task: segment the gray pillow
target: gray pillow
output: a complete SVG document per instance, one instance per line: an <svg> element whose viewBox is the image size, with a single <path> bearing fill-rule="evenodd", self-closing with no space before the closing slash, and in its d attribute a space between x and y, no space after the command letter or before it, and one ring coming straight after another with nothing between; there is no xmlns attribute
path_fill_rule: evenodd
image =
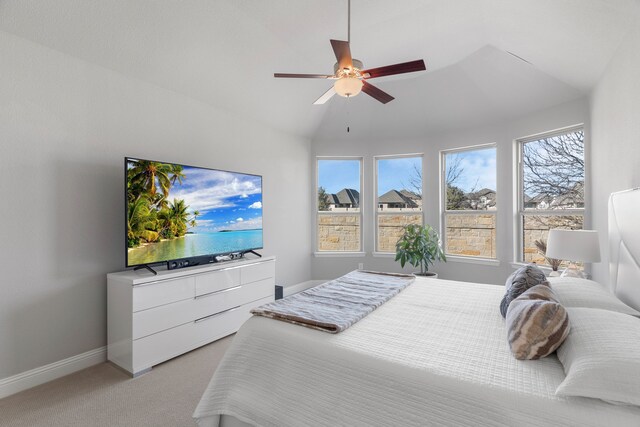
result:
<svg viewBox="0 0 640 427"><path fill-rule="evenodd" d="M523 294L527 290L537 285L544 285L549 286L549 283L543 271L534 264L529 264L520 268L510 275L505 283L506 291L500 305L500 311L503 318L506 318L507 310L511 301Z"/></svg>
<svg viewBox="0 0 640 427"><path fill-rule="evenodd" d="M557 297L558 301L566 307L581 307L602 309L627 314L638 317L640 317L640 312L628 306L618 299L609 289L594 281L580 278L570 277L554 277L549 279L551 288L553 289Z"/></svg>

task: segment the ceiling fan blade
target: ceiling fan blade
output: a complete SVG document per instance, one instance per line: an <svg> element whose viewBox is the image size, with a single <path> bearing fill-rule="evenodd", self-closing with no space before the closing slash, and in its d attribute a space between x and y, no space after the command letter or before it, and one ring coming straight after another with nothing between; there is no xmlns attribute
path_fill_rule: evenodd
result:
<svg viewBox="0 0 640 427"><path fill-rule="evenodd" d="M374 86L370 84L366 81L363 81L362 93L364 92L375 99L384 104L385 104L395 99L394 97Z"/></svg>
<svg viewBox="0 0 640 427"><path fill-rule="evenodd" d="M274 73L274 77L277 78L317 78L328 79L335 78L335 76L333 75L315 74L302 74L282 73Z"/></svg>
<svg viewBox="0 0 640 427"><path fill-rule="evenodd" d="M368 79L386 76L427 70L425 64L423 60L417 60L408 62L364 70L362 72L363 76Z"/></svg>
<svg viewBox="0 0 640 427"><path fill-rule="evenodd" d="M326 92L313 103L315 105L320 105L325 103L336 94L336 92L333 85Z"/></svg>
<svg viewBox="0 0 640 427"><path fill-rule="evenodd" d="M330 41L336 57L340 69L349 68L353 67L351 54L350 50L350 46L348 41L335 40L331 39Z"/></svg>

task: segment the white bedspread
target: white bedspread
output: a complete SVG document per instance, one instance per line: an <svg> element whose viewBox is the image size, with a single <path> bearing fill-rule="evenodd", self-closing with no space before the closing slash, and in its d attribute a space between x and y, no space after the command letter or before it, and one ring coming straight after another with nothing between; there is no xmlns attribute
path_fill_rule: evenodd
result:
<svg viewBox="0 0 640 427"><path fill-rule="evenodd" d="M640 426L640 407L612 405L595 399L555 397L554 392L565 376L556 355L538 361L518 361L509 353L504 322L499 313L499 305L504 289L499 286L418 278L415 283L346 331L334 335L262 317L252 317L241 328L211 381L194 414L200 426L217 426L219 414L228 414L248 423L261 426L461 426L466 425L503 426L589 425L594 426Z"/></svg>

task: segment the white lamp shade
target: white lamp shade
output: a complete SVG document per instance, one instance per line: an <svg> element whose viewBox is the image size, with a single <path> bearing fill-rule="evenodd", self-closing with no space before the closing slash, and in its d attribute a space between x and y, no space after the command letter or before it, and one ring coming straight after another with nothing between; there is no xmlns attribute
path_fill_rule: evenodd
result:
<svg viewBox="0 0 640 427"><path fill-rule="evenodd" d="M334 88L336 92L341 96L345 97L349 97L358 95L362 91L363 82L359 79L355 77L342 77L334 82Z"/></svg>
<svg viewBox="0 0 640 427"><path fill-rule="evenodd" d="M598 232L594 230L575 230L551 229L548 236L546 256L549 258L579 262L600 262L600 250Z"/></svg>

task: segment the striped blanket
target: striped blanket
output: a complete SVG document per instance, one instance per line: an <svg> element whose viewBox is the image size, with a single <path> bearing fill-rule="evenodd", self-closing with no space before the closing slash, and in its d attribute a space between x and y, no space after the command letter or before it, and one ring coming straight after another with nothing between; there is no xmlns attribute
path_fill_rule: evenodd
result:
<svg viewBox="0 0 640 427"><path fill-rule="evenodd" d="M252 314L284 321L332 333L338 333L351 326L397 294L416 279L413 275L357 270L329 282L290 296L282 300L260 306L252 310Z"/></svg>

